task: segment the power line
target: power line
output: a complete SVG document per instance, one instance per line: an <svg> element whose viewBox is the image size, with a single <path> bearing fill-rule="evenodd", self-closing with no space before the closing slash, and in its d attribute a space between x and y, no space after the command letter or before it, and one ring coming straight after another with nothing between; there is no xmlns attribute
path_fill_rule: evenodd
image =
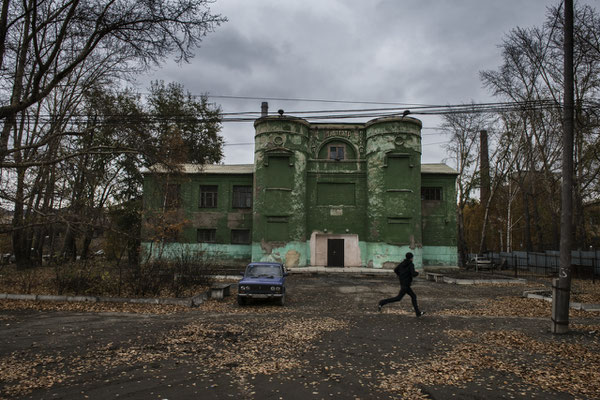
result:
<svg viewBox="0 0 600 400"><path fill-rule="evenodd" d="M551 100L538 100L536 101L510 102L501 102L436 106L419 106L408 109L408 115L444 115L478 113L526 112L541 112L553 109L561 109L560 105ZM117 125L127 123L151 123L168 122L191 123L189 124L210 122L219 123L242 122L252 122L256 121L256 116L243 116L249 114L241 113L224 113L220 115L231 115L208 120L188 115L148 116L141 118L137 116L109 115L111 114L97 115L79 113L69 115L69 124L88 124L87 118L96 117L106 119L100 123L106 125ZM329 120L378 118L387 117L398 117L406 114L406 110L399 108L363 108L364 109L295 111L292 114L306 114L302 118L310 121ZM39 114L40 119L35 123L51 122L59 116L51 114ZM584 108L593 109L598 104L593 101L585 101L583 104ZM247 112L253 115L259 113Z"/></svg>

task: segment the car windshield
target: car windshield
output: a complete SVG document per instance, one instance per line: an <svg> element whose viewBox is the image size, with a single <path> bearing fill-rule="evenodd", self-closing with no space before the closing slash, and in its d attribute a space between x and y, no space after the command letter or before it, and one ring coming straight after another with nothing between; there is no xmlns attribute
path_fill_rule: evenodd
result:
<svg viewBox="0 0 600 400"><path fill-rule="evenodd" d="M246 275L250 277L281 277L281 268L276 265L250 265L246 271Z"/></svg>

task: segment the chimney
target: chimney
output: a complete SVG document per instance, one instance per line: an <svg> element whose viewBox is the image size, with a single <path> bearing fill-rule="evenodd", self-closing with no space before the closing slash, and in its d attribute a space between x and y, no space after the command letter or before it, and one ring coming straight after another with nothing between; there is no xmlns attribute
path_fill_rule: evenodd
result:
<svg viewBox="0 0 600 400"><path fill-rule="evenodd" d="M480 195L481 199L481 203L485 208L489 199L490 193L490 167L489 163L488 142L488 132L485 130L480 130L480 169L481 189Z"/></svg>
<svg viewBox="0 0 600 400"><path fill-rule="evenodd" d="M262 102L261 105L261 117L265 117L268 116L268 102Z"/></svg>

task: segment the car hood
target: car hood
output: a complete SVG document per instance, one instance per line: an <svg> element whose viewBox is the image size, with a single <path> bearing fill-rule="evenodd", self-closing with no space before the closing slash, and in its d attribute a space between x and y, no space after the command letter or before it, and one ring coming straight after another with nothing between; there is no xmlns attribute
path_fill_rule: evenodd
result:
<svg viewBox="0 0 600 400"><path fill-rule="evenodd" d="M239 281L238 284L260 284L267 285L280 284L280 285L284 283L284 278L280 277L271 278L261 277L253 278L255 277L245 277Z"/></svg>

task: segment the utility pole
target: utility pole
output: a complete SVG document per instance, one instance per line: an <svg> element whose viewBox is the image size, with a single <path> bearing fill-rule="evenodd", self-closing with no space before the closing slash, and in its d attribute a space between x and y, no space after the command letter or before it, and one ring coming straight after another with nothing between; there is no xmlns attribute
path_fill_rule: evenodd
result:
<svg viewBox="0 0 600 400"><path fill-rule="evenodd" d="M563 151L562 158L561 211L560 258L559 278L553 280L553 295L551 332L558 334L567 333L569 329L569 311L571 280L572 219L573 211L572 193L573 189L573 149L574 127L574 90L573 67L573 44L574 40L573 29L573 0L564 0L564 74L563 119Z"/></svg>

